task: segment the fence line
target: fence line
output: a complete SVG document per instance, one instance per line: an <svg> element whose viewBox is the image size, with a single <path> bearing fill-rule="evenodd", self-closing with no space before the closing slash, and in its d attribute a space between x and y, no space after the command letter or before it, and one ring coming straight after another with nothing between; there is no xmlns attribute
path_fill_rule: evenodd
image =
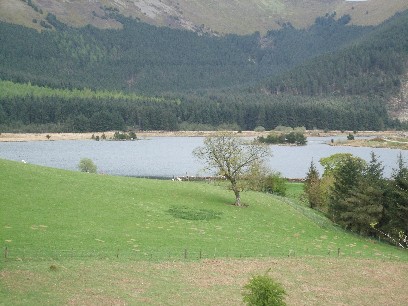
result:
<svg viewBox="0 0 408 306"><path fill-rule="evenodd" d="M51 250L44 252L40 250L27 252L26 249L13 248L9 246L4 248L4 260L32 261L41 261L75 259L98 259L121 260L152 261L196 261L208 259L237 259L282 258L306 257L313 256L329 258L338 258L342 257L359 258L373 258L375 254L367 253L357 253L347 252L343 249L339 248L317 251L318 250L309 251L309 249L298 249L272 250L263 253L251 250L244 250L240 251L234 250L211 250L187 248L168 250L147 250L133 251L116 249L108 250L89 251L79 250ZM398 260L399 258L394 255L388 254L383 254L382 259L391 259Z"/></svg>

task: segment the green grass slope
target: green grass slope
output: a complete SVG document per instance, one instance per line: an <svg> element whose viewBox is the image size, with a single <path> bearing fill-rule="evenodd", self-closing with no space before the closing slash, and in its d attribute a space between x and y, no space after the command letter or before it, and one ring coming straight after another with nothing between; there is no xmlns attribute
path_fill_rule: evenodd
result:
<svg viewBox="0 0 408 306"><path fill-rule="evenodd" d="M8 258L26 261L32 260L78 258L114 258L150 260L189 259L224 257L275 257L312 255L336 257L339 249L341 257L408 259L408 254L391 246L360 238L329 226L322 227L318 217L314 212L297 208L295 204L288 205L287 201L265 194L247 192L243 194L243 202L250 205L244 209L228 205L233 202L233 194L223 188L209 184L138 179L97 175L59 170L8 161L0 160L0 243L3 250L7 247Z"/></svg>

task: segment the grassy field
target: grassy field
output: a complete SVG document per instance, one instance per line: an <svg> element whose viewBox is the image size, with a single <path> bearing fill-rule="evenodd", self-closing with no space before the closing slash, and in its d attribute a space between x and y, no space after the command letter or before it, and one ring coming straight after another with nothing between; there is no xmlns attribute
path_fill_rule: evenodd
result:
<svg viewBox="0 0 408 306"><path fill-rule="evenodd" d="M282 198L251 192L243 192L242 199L249 207L237 208L229 204L234 200L232 192L211 184L137 179L72 172L0 160L0 242L4 255L0 263L0 304L9 305L23 304L118 305L128 304L173 305L190 305L202 300L202 305L240 304L240 288L252 273L261 273L271 267L273 276L283 283L290 294L287 300L296 305L303 304L369 304L373 300L383 304L392 292L391 305L400 305L403 298L408 298L401 281L408 278L408 253L388 245L352 235L330 225L324 218L295 202L301 184L290 188L291 198ZM384 287L389 291L375 297L370 295Z"/></svg>

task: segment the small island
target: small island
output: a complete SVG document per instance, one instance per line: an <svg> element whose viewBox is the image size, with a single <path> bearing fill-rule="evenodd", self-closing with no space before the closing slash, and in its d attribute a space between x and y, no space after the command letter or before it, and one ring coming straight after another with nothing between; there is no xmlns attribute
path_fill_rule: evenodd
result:
<svg viewBox="0 0 408 306"><path fill-rule="evenodd" d="M258 142L268 144L283 144L298 145L298 146L307 144L307 137L303 134L305 133L292 131L293 132L288 133L272 132L268 135L266 137L262 136L258 137L257 140Z"/></svg>

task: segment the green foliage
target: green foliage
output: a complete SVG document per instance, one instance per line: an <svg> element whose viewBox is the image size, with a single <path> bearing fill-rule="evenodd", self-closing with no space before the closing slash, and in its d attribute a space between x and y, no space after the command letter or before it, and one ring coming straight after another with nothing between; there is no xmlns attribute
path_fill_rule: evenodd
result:
<svg viewBox="0 0 408 306"><path fill-rule="evenodd" d="M113 140L136 140L137 138L135 132L132 131L130 132L129 133L116 131L113 136ZM106 136L105 137L106 139Z"/></svg>
<svg viewBox="0 0 408 306"><path fill-rule="evenodd" d="M386 180L383 175L384 167L372 151L370 160L368 164L350 154L336 154L320 160L325 169L325 173L320 180L317 170L312 162L306 177L304 188L311 207L323 211L335 222L345 228L362 235L382 237L391 242L403 247L406 243L407 232L408 182L408 172L400 155L398 162L398 167L391 180Z"/></svg>
<svg viewBox="0 0 408 306"><path fill-rule="evenodd" d="M322 158L318 162L324 167L324 171L323 176L333 175L339 168L343 166L346 161L350 158L353 158L353 155L350 153L337 153L328 157Z"/></svg>
<svg viewBox="0 0 408 306"><path fill-rule="evenodd" d="M284 178L282 176L279 172L273 172L264 178L261 187L262 185L262 191L265 192L275 194L281 196L286 196L287 188L287 180Z"/></svg>
<svg viewBox="0 0 408 306"><path fill-rule="evenodd" d="M82 172L92 173L96 173L97 171L97 167L91 159L87 158L82 158L79 163L78 165L78 169Z"/></svg>
<svg viewBox="0 0 408 306"><path fill-rule="evenodd" d="M264 132L265 130L266 129L262 126L259 126L255 127L254 131L257 132Z"/></svg>
<svg viewBox="0 0 408 306"><path fill-rule="evenodd" d="M244 287L243 300L246 305L253 306L282 306L286 305L284 300L286 292L282 285L275 281L268 275L264 274L265 275L257 275L253 276L250 280Z"/></svg>
<svg viewBox="0 0 408 306"><path fill-rule="evenodd" d="M331 196L329 210L331 217L334 222L342 223L341 217L343 213L347 212L347 203L344 203L346 199L351 196L352 191L357 187L362 177L362 172L364 168L365 163L362 159L351 156L347 156L344 160L342 160L340 165L334 167L336 170L333 175L334 177L334 182L333 187L331 192Z"/></svg>
<svg viewBox="0 0 408 306"><path fill-rule="evenodd" d="M252 180L254 173L263 172L263 163L265 159L270 153L269 149L264 146L256 144L247 144L241 139L228 132L222 132L218 135L205 138L203 146L195 148L193 153L197 159L204 163L207 170L215 171L217 175L224 176L229 183L231 189L235 195L235 206L242 206L240 193L244 188L245 180Z"/></svg>
<svg viewBox="0 0 408 306"><path fill-rule="evenodd" d="M306 177L304 187L304 191L306 194L311 208L316 208L322 206L321 204L322 200L321 199L322 195L320 185L320 176L318 171L313 161L313 159L306 175Z"/></svg>
<svg viewBox="0 0 408 306"><path fill-rule="evenodd" d="M406 239L408 235L408 222L407 224L408 216L408 169L403 159L401 153L398 158L398 168L394 171L390 185L390 191L391 193L390 198L385 204L385 216L383 221L379 225L381 230L392 236L397 241L406 246L408 246Z"/></svg>
<svg viewBox="0 0 408 306"><path fill-rule="evenodd" d="M258 141L262 143L273 144L291 144L302 145L306 145L307 141L307 139L302 132L295 132L291 132L287 134L281 133L278 134L274 133L270 133L268 136L264 137L262 136L257 138Z"/></svg>
<svg viewBox="0 0 408 306"><path fill-rule="evenodd" d="M188 94L162 97L151 97L85 90L59 90L27 84L23 85L5 81L0 81L0 120L3 131L28 132L37 132L45 130L47 132L79 132L105 130L123 130L124 126L146 130L253 130L259 122L268 130L284 128L275 125L276 122L290 122L295 125L304 126L308 128L326 126L336 129L344 126L374 129L378 128L377 121L388 122L385 109L378 105L370 109L367 98L349 99L344 100L337 98L321 99L290 96L271 97L254 93L242 93L210 94L201 96ZM288 134L301 135L302 128L286 128ZM381 102L370 98L371 107ZM374 116L380 120L373 120Z"/></svg>

